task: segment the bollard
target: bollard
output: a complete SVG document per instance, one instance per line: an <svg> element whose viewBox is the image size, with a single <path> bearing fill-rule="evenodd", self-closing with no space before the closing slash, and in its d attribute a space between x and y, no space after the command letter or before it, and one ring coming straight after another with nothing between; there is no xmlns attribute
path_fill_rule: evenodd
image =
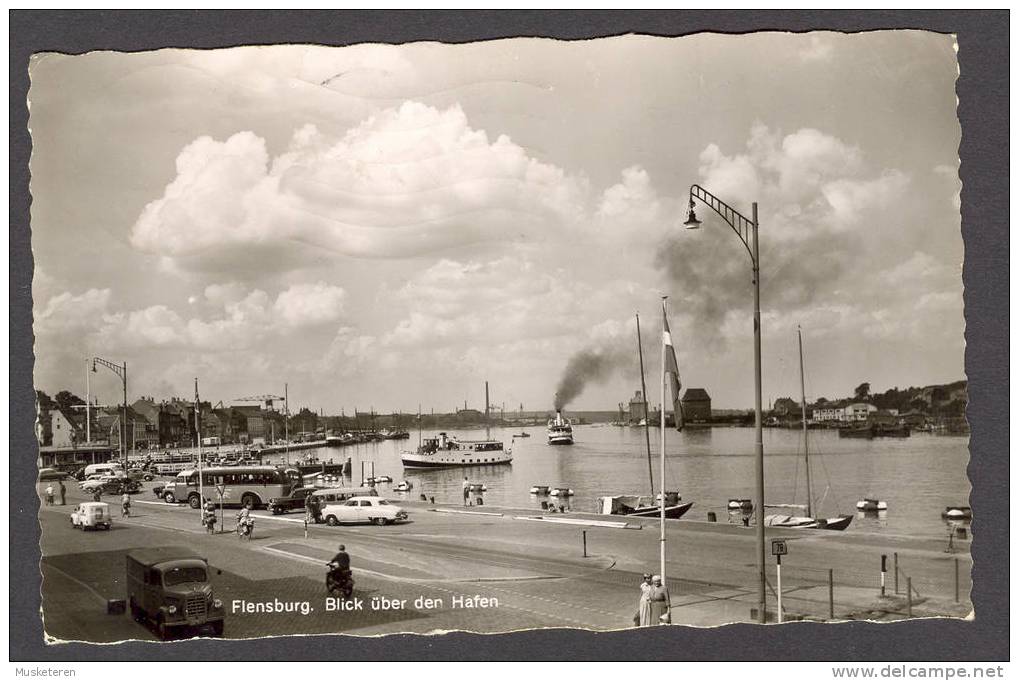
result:
<svg viewBox="0 0 1019 681"><path fill-rule="evenodd" d="M582 530L583 552L583 557L588 557L587 552L586 530ZM956 599L958 602L958 595ZM958 593L958 588L957 591Z"/></svg>
<svg viewBox="0 0 1019 681"><path fill-rule="evenodd" d="M833 577L833 569L829 569L828 572L829 600L829 619L834 619L834 601L833 594L834 590Z"/></svg>
<svg viewBox="0 0 1019 681"><path fill-rule="evenodd" d="M887 561L887 555L882 553L881 558L880 589L880 593L881 597L885 597L886 593L886 583Z"/></svg>
<svg viewBox="0 0 1019 681"><path fill-rule="evenodd" d="M776 607L777 615L777 621L779 624L783 623L782 591L781 566L781 554L776 555L776 575L777 597L777 603Z"/></svg>
<svg viewBox="0 0 1019 681"><path fill-rule="evenodd" d="M912 605L913 601L912 596L911 577L907 577L907 616L912 618Z"/></svg>
<svg viewBox="0 0 1019 681"><path fill-rule="evenodd" d="M894 591L897 596L899 593L899 575L898 558L898 554L896 551L893 555L893 563L894 573L893 577L894 581Z"/></svg>
<svg viewBox="0 0 1019 681"><path fill-rule="evenodd" d="M957 604L960 600L960 594L959 571L959 560L957 557L954 561L955 583L955 601Z"/></svg>

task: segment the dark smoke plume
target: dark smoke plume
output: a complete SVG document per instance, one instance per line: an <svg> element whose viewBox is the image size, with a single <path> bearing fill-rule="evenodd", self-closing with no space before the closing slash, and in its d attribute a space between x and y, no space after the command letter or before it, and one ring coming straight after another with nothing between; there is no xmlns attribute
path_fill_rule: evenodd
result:
<svg viewBox="0 0 1019 681"><path fill-rule="evenodd" d="M637 363L636 354L636 342L634 337L630 347L625 347L625 338L619 338L613 343L603 346L586 348L573 355L569 360L559 381L555 397L555 410L561 410L581 394L590 383L603 383L612 377L617 370L631 370Z"/></svg>

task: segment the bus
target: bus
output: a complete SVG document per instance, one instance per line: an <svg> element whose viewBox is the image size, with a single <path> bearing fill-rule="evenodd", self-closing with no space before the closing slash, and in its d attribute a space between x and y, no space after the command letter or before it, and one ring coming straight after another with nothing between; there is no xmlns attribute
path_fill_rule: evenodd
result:
<svg viewBox="0 0 1019 681"><path fill-rule="evenodd" d="M218 505L229 506L247 506L251 508L263 507L270 498L287 496L298 482L285 470L272 466L217 466L204 468L202 472L203 495ZM172 503L186 502L194 509L200 508L202 504L199 488L197 469L189 469L178 473L174 481L168 484L161 493L165 501Z"/></svg>

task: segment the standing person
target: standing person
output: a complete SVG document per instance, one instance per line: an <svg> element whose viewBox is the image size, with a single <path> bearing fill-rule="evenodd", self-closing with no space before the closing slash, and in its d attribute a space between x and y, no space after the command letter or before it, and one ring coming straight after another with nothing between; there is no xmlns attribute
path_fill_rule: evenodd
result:
<svg viewBox="0 0 1019 681"><path fill-rule="evenodd" d="M650 599L650 593L652 589L652 574L645 573L639 588L641 593L639 600L637 616L637 625L643 627L652 625L652 611Z"/></svg>
<svg viewBox="0 0 1019 681"><path fill-rule="evenodd" d="M126 492L124 492L121 499L122 503L122 517L130 517L130 510L131 502L129 494Z"/></svg>
<svg viewBox="0 0 1019 681"><path fill-rule="evenodd" d="M52 484L49 484L45 490L45 504L50 506L54 505L54 490Z"/></svg>
<svg viewBox="0 0 1019 681"><path fill-rule="evenodd" d="M650 625L654 625L671 623L670 605L670 596L667 587L663 585L661 576L655 575L652 578L651 587L648 591L648 597L651 613L651 620Z"/></svg>
<svg viewBox="0 0 1019 681"><path fill-rule="evenodd" d="M58 484L59 484L59 488L60 504L62 506L66 505L66 487L61 479Z"/></svg>
<svg viewBox="0 0 1019 681"><path fill-rule="evenodd" d="M96 503L101 501L101 493L102 495L101 487L96 487L93 492L93 499Z"/></svg>
<svg viewBox="0 0 1019 681"><path fill-rule="evenodd" d="M467 506L468 504L470 493L470 484L468 478L465 476L463 480L463 500L464 506Z"/></svg>

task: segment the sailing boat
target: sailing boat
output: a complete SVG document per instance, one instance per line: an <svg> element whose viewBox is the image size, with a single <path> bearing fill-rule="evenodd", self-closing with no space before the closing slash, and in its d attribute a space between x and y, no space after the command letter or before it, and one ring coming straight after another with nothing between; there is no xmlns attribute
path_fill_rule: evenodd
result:
<svg viewBox="0 0 1019 681"><path fill-rule="evenodd" d="M647 495L628 494L599 497L600 511L603 514L632 516L641 517L658 517L663 513L660 504L663 494L655 496L648 421L648 409L639 321L639 314L636 318L642 389L642 397L644 404L645 417L641 422L645 432L651 494ZM665 499L664 518L677 519L683 516L692 506L693 502L683 503L679 494L675 492L664 492L664 472L663 475L663 492Z"/></svg>
<svg viewBox="0 0 1019 681"><path fill-rule="evenodd" d="M804 455L806 472L807 500L806 505L790 504L766 504L766 507L777 508L801 509L805 510L805 515L801 516L776 514L764 516L764 525L774 527L816 529L845 530L851 523L853 515L841 514L836 517L824 518L817 518L813 515L809 456L808 427L806 413L805 390L802 343L801 331L798 326L798 334L801 392L801 407L804 444Z"/></svg>

